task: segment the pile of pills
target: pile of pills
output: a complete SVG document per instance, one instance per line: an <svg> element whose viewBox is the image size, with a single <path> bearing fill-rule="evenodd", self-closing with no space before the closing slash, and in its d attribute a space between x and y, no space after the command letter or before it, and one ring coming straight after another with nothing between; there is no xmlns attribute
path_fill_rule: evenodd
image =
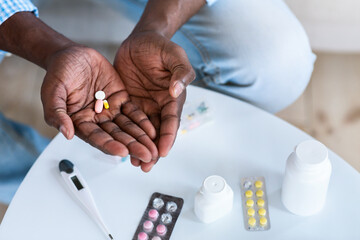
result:
<svg viewBox="0 0 360 240"><path fill-rule="evenodd" d="M241 184L242 206L244 219L245 229L251 231L258 231L269 230L270 226L268 207L266 191L265 185L265 181L264 177L247 177L242 179Z"/></svg>
<svg viewBox="0 0 360 240"><path fill-rule="evenodd" d="M103 109L103 108L108 109L109 109L109 104L105 98L105 92L101 91L97 91L95 94L95 96L96 100L94 109L96 113L101 113Z"/></svg>
<svg viewBox="0 0 360 240"><path fill-rule="evenodd" d="M166 240L170 239L171 234L181 211L183 204L183 199L159 193L154 193L151 197L147 207L133 237L133 240Z"/></svg>

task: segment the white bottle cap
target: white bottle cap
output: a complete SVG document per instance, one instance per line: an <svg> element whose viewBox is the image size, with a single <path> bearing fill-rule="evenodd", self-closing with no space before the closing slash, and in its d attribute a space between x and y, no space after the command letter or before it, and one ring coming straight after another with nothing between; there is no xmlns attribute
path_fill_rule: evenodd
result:
<svg viewBox="0 0 360 240"><path fill-rule="evenodd" d="M297 146L295 150L295 155L296 157L294 162L298 168L306 170L317 170L322 168L326 163L328 159L328 152L326 147L321 143L315 140L309 140L302 142L298 145Z"/></svg>
<svg viewBox="0 0 360 240"><path fill-rule="evenodd" d="M221 177L216 175L211 175L213 176L210 176L205 179L201 188L201 191L206 197L213 198L221 197L225 191L226 185L227 185L225 179Z"/></svg>
<svg viewBox="0 0 360 240"><path fill-rule="evenodd" d="M225 179L217 175L213 175L208 177L204 180L199 192L196 194L194 204L194 211L196 215L201 221L205 223L209 223L214 221L222 217L226 214L231 211L233 204L233 192L229 185L226 183Z"/></svg>
<svg viewBox="0 0 360 240"><path fill-rule="evenodd" d="M101 91L97 91L95 94L95 98L98 100L104 100L105 98L105 92Z"/></svg>

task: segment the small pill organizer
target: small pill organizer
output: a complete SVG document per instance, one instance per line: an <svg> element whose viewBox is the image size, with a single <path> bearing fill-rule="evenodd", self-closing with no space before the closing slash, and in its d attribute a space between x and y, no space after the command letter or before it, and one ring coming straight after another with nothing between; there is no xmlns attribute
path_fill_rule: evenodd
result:
<svg viewBox="0 0 360 240"><path fill-rule="evenodd" d="M194 103L185 103L183 110L182 119L181 118L180 134L184 134L201 126L211 121L211 117L209 107L205 102L206 101L200 101L202 102Z"/></svg>
<svg viewBox="0 0 360 240"><path fill-rule="evenodd" d="M176 222L180 214L184 202L182 198L167 195L155 192L152 195L145 211L133 237L133 240L169 240Z"/></svg>
<svg viewBox="0 0 360 240"><path fill-rule="evenodd" d="M262 231L270 229L270 223L267 197L264 177L246 177L241 179L241 188L242 204L244 220L245 229L251 231Z"/></svg>

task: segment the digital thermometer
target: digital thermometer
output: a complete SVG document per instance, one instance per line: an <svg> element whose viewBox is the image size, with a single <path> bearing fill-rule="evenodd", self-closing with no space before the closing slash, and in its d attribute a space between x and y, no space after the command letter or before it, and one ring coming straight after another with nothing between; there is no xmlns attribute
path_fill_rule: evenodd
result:
<svg viewBox="0 0 360 240"><path fill-rule="evenodd" d="M87 209L91 216L105 233L111 240L113 240L113 238L103 221L96 206L95 202L93 198L90 190L88 186L78 170L71 161L63 159L59 163L59 169L62 176L66 184L77 199L81 202L83 206Z"/></svg>

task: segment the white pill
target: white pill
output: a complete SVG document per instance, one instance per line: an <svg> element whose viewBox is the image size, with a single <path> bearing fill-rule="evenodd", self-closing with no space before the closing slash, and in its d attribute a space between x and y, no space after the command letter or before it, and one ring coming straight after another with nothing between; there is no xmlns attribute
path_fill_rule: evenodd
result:
<svg viewBox="0 0 360 240"><path fill-rule="evenodd" d="M95 98L98 100L104 100L105 98L105 92L101 91L97 91L95 94Z"/></svg>

